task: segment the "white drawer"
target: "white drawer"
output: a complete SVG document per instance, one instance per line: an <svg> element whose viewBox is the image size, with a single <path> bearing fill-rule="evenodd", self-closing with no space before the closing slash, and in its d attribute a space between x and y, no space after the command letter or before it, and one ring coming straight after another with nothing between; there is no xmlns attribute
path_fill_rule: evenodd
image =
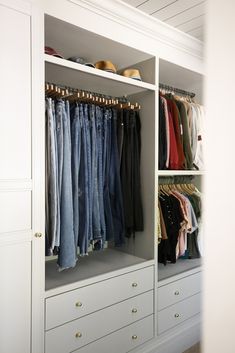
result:
<svg viewBox="0 0 235 353"><path fill-rule="evenodd" d="M158 334L160 334L167 330L168 330L188 319L199 313L201 310L201 294L199 293L180 302L167 308L162 310L163 311L158 312Z"/></svg>
<svg viewBox="0 0 235 353"><path fill-rule="evenodd" d="M153 314L135 323L117 331L102 338L75 351L72 353L111 353L126 353L147 341L153 338Z"/></svg>
<svg viewBox="0 0 235 353"><path fill-rule="evenodd" d="M62 294L46 299L46 330L50 329L70 321L104 308L129 298L153 289L153 265L140 270L135 271L103 281Z"/></svg>
<svg viewBox="0 0 235 353"><path fill-rule="evenodd" d="M100 338L125 326L152 314L153 312L153 290L145 293L122 302L81 318L48 331L45 334L45 353L68 353Z"/></svg>
<svg viewBox="0 0 235 353"><path fill-rule="evenodd" d="M201 272L198 272L198 273L188 276L179 280L163 286L158 288L158 311L163 309L164 308L174 304L191 296L201 291Z"/></svg>

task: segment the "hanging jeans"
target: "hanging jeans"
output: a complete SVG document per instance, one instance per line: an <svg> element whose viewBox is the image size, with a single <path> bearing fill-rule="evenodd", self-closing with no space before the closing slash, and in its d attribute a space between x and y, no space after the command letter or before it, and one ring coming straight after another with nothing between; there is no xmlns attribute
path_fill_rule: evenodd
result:
<svg viewBox="0 0 235 353"><path fill-rule="evenodd" d="M52 255L54 250L57 232L58 218L58 194L57 171L57 146L55 133L56 129L55 122L55 117L53 103L52 99L48 98L46 101L46 179L46 242L46 256Z"/></svg>
<svg viewBox="0 0 235 353"><path fill-rule="evenodd" d="M79 230L78 243L80 250L80 255L86 255L88 250L88 243L89 221L89 210L88 187L88 180L87 157L87 136L85 119L84 108L83 104L80 104L79 107L80 114L81 134L81 154L79 176Z"/></svg>
<svg viewBox="0 0 235 353"><path fill-rule="evenodd" d="M105 240L112 240L114 237L114 231L113 226L112 213L110 199L109 180L110 174L111 148L111 118L112 118L110 109L104 109L103 114L103 137L104 135L103 142L103 181L104 203L105 220L106 226L106 236Z"/></svg>
<svg viewBox="0 0 235 353"><path fill-rule="evenodd" d="M98 156L97 141L96 124L95 109L95 105L90 105L89 108L90 129L91 139L91 193L92 211L91 216L92 216L91 220L92 228L92 240L101 239L101 232L100 209L99 201L98 178Z"/></svg>
<svg viewBox="0 0 235 353"><path fill-rule="evenodd" d="M73 196L73 206L74 226L75 246L76 248L78 243L79 229L79 172L80 168L81 148L81 132L80 117L78 104L71 107L71 115L72 119L71 126L71 130L72 152L72 174Z"/></svg>
<svg viewBox="0 0 235 353"><path fill-rule="evenodd" d="M63 130L63 157L62 180L61 190L60 211L60 219L61 223L60 234L60 244L58 260L59 269L61 270L75 266L77 258L76 253L73 223L72 181L71 168L71 153L70 122L70 118L68 114L68 102L58 101L57 104L56 110L58 114L62 114Z"/></svg>

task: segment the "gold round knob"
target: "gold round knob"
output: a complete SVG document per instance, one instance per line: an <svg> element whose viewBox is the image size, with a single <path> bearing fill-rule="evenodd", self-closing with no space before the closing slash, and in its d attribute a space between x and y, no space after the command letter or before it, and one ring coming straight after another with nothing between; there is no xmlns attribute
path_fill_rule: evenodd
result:
<svg viewBox="0 0 235 353"><path fill-rule="evenodd" d="M132 339L135 340L138 338L137 335L132 335Z"/></svg>
<svg viewBox="0 0 235 353"><path fill-rule="evenodd" d="M35 233L35 237L38 238L42 237L42 233Z"/></svg>
<svg viewBox="0 0 235 353"><path fill-rule="evenodd" d="M177 296L179 295L179 291L178 290L173 293Z"/></svg>
<svg viewBox="0 0 235 353"><path fill-rule="evenodd" d="M82 303L80 302L76 302L75 306L76 304L76 307L82 307Z"/></svg>
<svg viewBox="0 0 235 353"><path fill-rule="evenodd" d="M135 308L133 308L132 311L132 313L137 313L137 309Z"/></svg>
<svg viewBox="0 0 235 353"><path fill-rule="evenodd" d="M179 318L180 315L177 313L173 316L175 316L175 318Z"/></svg>
<svg viewBox="0 0 235 353"><path fill-rule="evenodd" d="M132 287L137 287L138 285L135 281L133 284L132 282Z"/></svg>
<svg viewBox="0 0 235 353"><path fill-rule="evenodd" d="M82 333L81 332L77 332L75 336L77 338L81 338L82 337Z"/></svg>

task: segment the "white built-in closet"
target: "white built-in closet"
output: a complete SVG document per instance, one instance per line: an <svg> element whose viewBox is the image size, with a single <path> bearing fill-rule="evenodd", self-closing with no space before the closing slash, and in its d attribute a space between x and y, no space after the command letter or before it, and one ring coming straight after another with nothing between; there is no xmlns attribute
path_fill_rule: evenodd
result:
<svg viewBox="0 0 235 353"><path fill-rule="evenodd" d="M116 1L55 0L47 1L0 0L0 25L3 36L1 64L1 95L2 99L0 119L2 124L0 144L0 205L1 209L0 240L1 289L0 294L0 353L126 353L130 351L138 353L158 352L179 353L200 339L200 295L201 261L190 260L171 266L158 265L157 254L157 219L156 215L159 177L174 175L194 175L197 187L201 189L203 171L158 171L158 98L159 82L196 93L197 102L202 103L203 66L201 42L130 9L124 3ZM141 104L142 144L141 167L142 191L144 214L144 231L136 234L135 240L129 239L123 247L117 249L107 243L105 251L90 253L88 257L80 258L77 267L68 271L58 272L55 259L45 258L44 238L45 220L45 151L44 81L113 96L125 96ZM143 81L138 81L44 54L44 45L55 48L66 58L75 55L88 58L92 62L107 59L115 63L119 70L130 67L139 68Z"/></svg>

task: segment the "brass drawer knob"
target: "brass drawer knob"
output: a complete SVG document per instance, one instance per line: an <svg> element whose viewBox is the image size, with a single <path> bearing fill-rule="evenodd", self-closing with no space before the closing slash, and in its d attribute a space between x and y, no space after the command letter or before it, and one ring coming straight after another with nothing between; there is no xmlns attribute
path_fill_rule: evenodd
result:
<svg viewBox="0 0 235 353"><path fill-rule="evenodd" d="M180 294L178 290L173 293L177 296Z"/></svg>
<svg viewBox="0 0 235 353"><path fill-rule="evenodd" d="M135 340L138 338L137 335L132 335L132 339Z"/></svg>
<svg viewBox="0 0 235 353"><path fill-rule="evenodd" d="M42 233L37 232L37 234L36 232L34 236L37 238L41 238L42 237Z"/></svg>
<svg viewBox="0 0 235 353"><path fill-rule="evenodd" d="M135 282L133 282L132 285L132 287L137 287L139 285Z"/></svg>
<svg viewBox="0 0 235 353"><path fill-rule="evenodd" d="M82 333L81 332L77 332L75 336L77 338L81 338L82 337Z"/></svg>
<svg viewBox="0 0 235 353"><path fill-rule="evenodd" d="M179 318L180 315L177 313L173 316L176 318Z"/></svg>
<svg viewBox="0 0 235 353"><path fill-rule="evenodd" d="M132 313L137 313L137 308L133 308L132 311Z"/></svg>
<svg viewBox="0 0 235 353"><path fill-rule="evenodd" d="M76 302L75 306L76 304L76 307L82 307L82 303L80 302Z"/></svg>

